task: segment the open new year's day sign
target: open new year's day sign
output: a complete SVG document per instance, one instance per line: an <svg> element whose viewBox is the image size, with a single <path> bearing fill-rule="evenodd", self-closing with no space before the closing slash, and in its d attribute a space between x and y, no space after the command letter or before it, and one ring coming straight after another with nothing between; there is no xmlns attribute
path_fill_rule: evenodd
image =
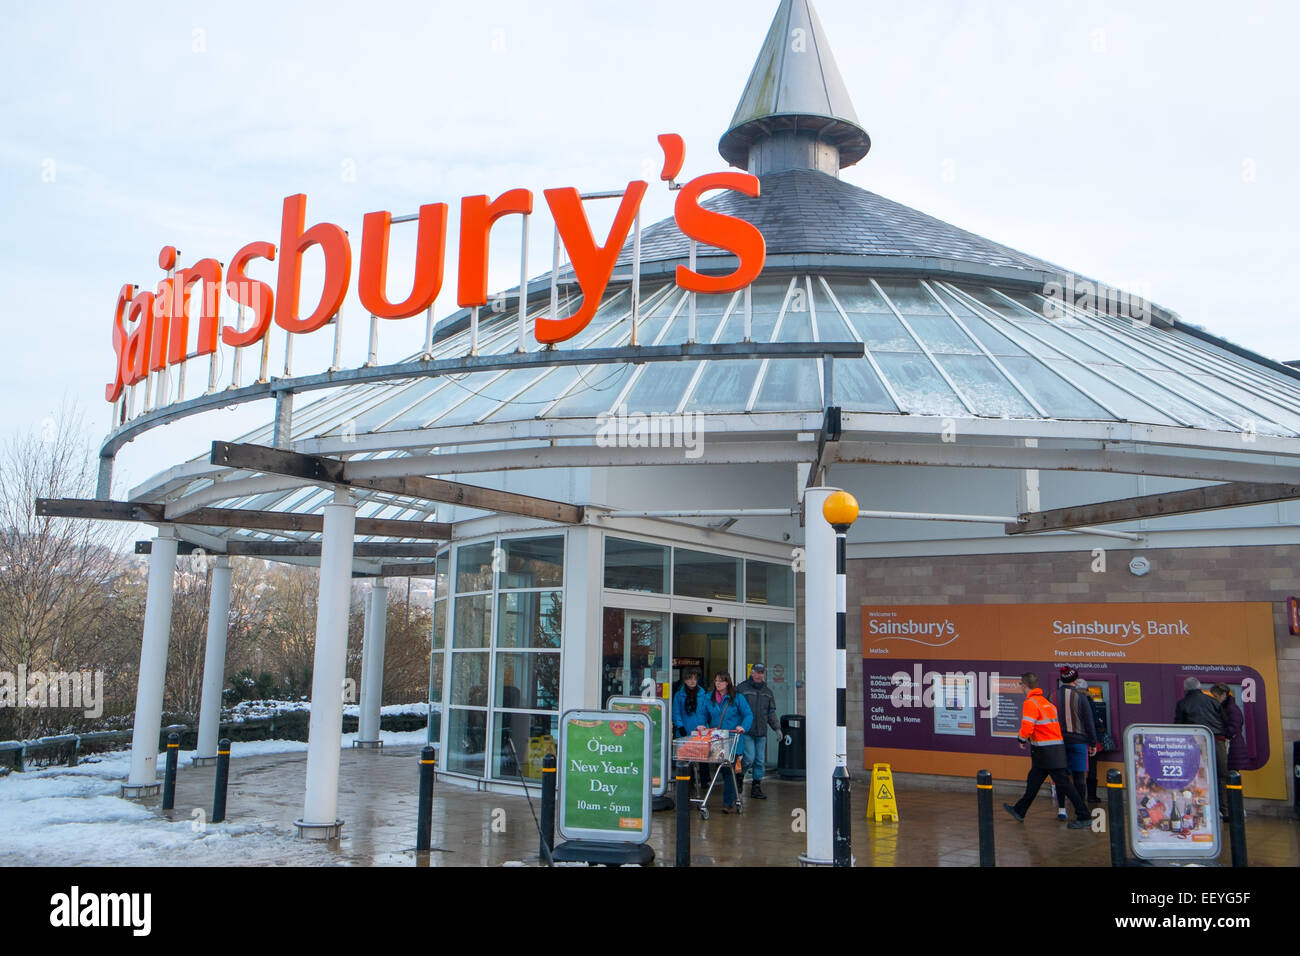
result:
<svg viewBox="0 0 1300 956"><path fill-rule="evenodd" d="M649 837L651 812L652 720L642 712L568 711L561 718L559 802L560 808L559 831L564 838L617 842L644 843Z"/></svg>
<svg viewBox="0 0 1300 956"><path fill-rule="evenodd" d="M1219 813L1214 740L1207 727L1188 725L1131 724L1124 734L1125 764L1129 778L1126 790L1127 813L1133 851L1140 859L1215 859L1220 853Z"/></svg>
<svg viewBox="0 0 1300 956"><path fill-rule="evenodd" d="M668 737L664 732L666 713L666 702L660 698L645 698L626 696L613 696L607 702L607 710L619 712L642 712L651 718L653 729L651 782L653 796L662 796L666 794L668 783L664 769L668 764Z"/></svg>

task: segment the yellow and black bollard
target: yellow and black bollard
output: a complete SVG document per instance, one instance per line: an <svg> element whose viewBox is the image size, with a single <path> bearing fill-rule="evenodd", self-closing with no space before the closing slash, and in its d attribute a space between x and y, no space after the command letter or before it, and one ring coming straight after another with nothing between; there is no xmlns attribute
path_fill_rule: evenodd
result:
<svg viewBox="0 0 1300 956"><path fill-rule="evenodd" d="M215 823L223 822L225 820L231 746L230 738L222 738L219 742L218 747L214 793L213 810L210 822Z"/></svg>
<svg viewBox="0 0 1300 956"><path fill-rule="evenodd" d="M977 774L977 797L979 856L979 867L995 867L995 852L993 818L993 803L992 794L993 788L991 771L981 769Z"/></svg>
<svg viewBox="0 0 1300 956"><path fill-rule="evenodd" d="M688 772L684 774L679 771L676 776L676 855L675 866L680 867L689 867L691 858L690 847L690 793L692 765L687 765Z"/></svg>
<svg viewBox="0 0 1300 956"><path fill-rule="evenodd" d="M421 753L419 772L419 790L417 816L417 837L416 848L417 852L425 852L431 850L431 828L432 806L436 761L436 750L431 746L425 746Z"/></svg>
<svg viewBox="0 0 1300 956"><path fill-rule="evenodd" d="M1247 850L1244 820L1245 820L1243 788L1239 771L1229 770L1227 783L1229 827L1231 842L1231 861L1234 868L1247 866Z"/></svg>
<svg viewBox="0 0 1300 956"><path fill-rule="evenodd" d="M174 808L176 778L180 738L178 734L172 732L168 737L166 748L166 753L164 779L162 794L162 810L170 810Z"/></svg>
<svg viewBox="0 0 1300 956"><path fill-rule="evenodd" d="M544 861L549 861L554 847L555 813L557 778L557 764L555 755L548 753L542 759L542 770L543 778L540 817L541 843L539 847L539 857Z"/></svg>
<svg viewBox="0 0 1300 956"><path fill-rule="evenodd" d="M1128 865L1126 842L1126 829L1122 773L1117 769L1109 769L1106 775L1108 826L1112 867L1123 867Z"/></svg>

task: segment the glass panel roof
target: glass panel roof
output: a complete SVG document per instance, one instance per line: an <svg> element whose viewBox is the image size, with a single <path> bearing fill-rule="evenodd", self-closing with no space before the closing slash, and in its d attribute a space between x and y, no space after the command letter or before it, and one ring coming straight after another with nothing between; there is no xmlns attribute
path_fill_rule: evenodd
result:
<svg viewBox="0 0 1300 956"><path fill-rule="evenodd" d="M909 412L934 415L968 415L966 408L929 359L920 352L912 353L879 352L874 355L885 375ZM851 406L847 399L846 406Z"/></svg>
<svg viewBox="0 0 1300 956"><path fill-rule="evenodd" d="M834 401L848 412L1135 422L1226 431L1252 428L1267 435L1300 433L1300 382L1185 332L1115 317L1072 304L1056 319L1043 295L1033 290L1000 288L968 281L790 273L762 278L750 288L751 342L863 342L871 358L834 361ZM538 418L586 418L609 412L619 400L633 413L703 412L725 414L817 411L823 404L820 359L746 358L496 370L343 389L297 410L294 437L337 434L352 421L358 434ZM689 294L668 281L642 283L638 343L676 346L689 339ZM625 279L611 285L591 324L558 350L621 346L631 341L631 291ZM745 340L745 293L695 297L695 342L735 343ZM480 354L510 354L518 345L518 314L482 311L479 332ZM436 343L436 356L455 357L469 352L469 330L459 328ZM569 314L581 303L571 282L562 287L561 314ZM548 293L530 301L531 316L550 310ZM269 429L263 428L254 440L269 441Z"/></svg>
<svg viewBox="0 0 1300 956"><path fill-rule="evenodd" d="M818 410L823 407L822 390L817 361L804 359L774 359L769 363L752 410L757 412Z"/></svg>
<svg viewBox="0 0 1300 956"><path fill-rule="evenodd" d="M611 409L616 399L637 367L629 364L585 367L575 387L554 406L545 413L547 418L595 417Z"/></svg>
<svg viewBox="0 0 1300 956"><path fill-rule="evenodd" d="M982 355L950 354L935 356L945 371L975 408L976 414L999 417L1037 417L1037 413L1032 407L988 358Z"/></svg>
<svg viewBox="0 0 1300 956"><path fill-rule="evenodd" d="M628 408L645 414L675 412L699 364L694 362L665 362L646 365L641 374L624 400Z"/></svg>
<svg viewBox="0 0 1300 956"><path fill-rule="evenodd" d="M725 413L744 409L761 366L761 362L737 360L733 361L716 361L706 363L700 378L684 410L690 412Z"/></svg>

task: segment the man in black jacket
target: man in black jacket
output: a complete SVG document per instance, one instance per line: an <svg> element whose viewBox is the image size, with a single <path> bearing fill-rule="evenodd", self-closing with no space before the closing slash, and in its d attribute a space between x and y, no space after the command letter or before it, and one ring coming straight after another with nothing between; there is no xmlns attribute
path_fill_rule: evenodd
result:
<svg viewBox="0 0 1300 956"><path fill-rule="evenodd" d="M751 798L767 799L761 788L765 767L767 730L769 726L779 734L780 728L774 694L765 681L765 665L761 662L753 665L750 678L736 686L737 693L745 696L753 714L753 719L749 729L741 739L742 755L742 771L740 779L743 783L743 774L752 768Z"/></svg>
<svg viewBox="0 0 1300 956"><path fill-rule="evenodd" d="M1224 725L1220 702L1210 692L1203 689L1199 680L1194 677L1187 677L1184 682L1185 696L1176 704L1174 724L1202 725L1209 730L1215 740L1216 772L1218 785L1219 807L1221 815L1227 810L1227 748L1224 736Z"/></svg>

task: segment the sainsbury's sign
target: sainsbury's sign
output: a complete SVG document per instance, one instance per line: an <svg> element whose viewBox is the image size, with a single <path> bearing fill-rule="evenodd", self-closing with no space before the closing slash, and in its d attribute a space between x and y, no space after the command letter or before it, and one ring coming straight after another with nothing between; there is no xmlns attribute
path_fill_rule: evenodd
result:
<svg viewBox="0 0 1300 956"><path fill-rule="evenodd" d="M168 275L150 292L128 283L119 291L112 321L112 343L116 358L113 379L104 390L108 401L116 402L126 388L187 359L215 353L219 342L238 349L261 341L273 323L290 333L307 334L322 328L338 313L352 281L352 250L347 233L338 225L322 221L307 228L307 197L300 193L284 199L279 242L252 241L235 252L227 268L215 258L204 258L178 269L175 246L162 248L157 263ZM537 316L534 336L545 345L575 337L593 318L650 184L638 179L628 184L605 242L594 237L579 190L570 186L542 191L582 293L581 306L570 315ZM754 198L759 195L759 179L747 173L729 171L704 174L680 186L673 217L685 237L734 253L739 265L727 275L708 276L678 264L676 285L697 293L726 293L745 288L762 272L766 251L763 235L748 221L702 208L701 197L712 190L732 190ZM447 203L431 203L419 207L414 273L407 298L393 302L386 293L391 213L379 210L364 215L356 287L362 307L378 319L405 319L428 310L442 289L447 241ZM463 308L488 304L487 275L490 231L505 215L531 215L535 201L531 190L515 188L494 198L478 194L461 199L456 302ZM324 278L316 305L304 316L301 307L302 254L315 245L324 255ZM658 136L665 158L660 178L672 183L684 164L685 146L677 133ZM253 314L245 329L221 324L222 287L232 300ZM274 285L249 277L249 269L260 260L277 262ZM195 286L200 287L196 343L191 347L190 327Z"/></svg>

